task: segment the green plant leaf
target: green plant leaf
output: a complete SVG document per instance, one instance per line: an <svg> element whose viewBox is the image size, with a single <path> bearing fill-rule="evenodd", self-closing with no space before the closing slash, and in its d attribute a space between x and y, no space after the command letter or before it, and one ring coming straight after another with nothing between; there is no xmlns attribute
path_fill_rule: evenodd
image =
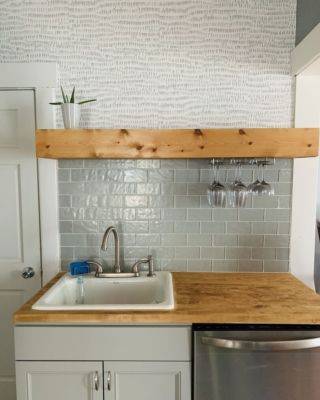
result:
<svg viewBox="0 0 320 400"><path fill-rule="evenodd" d="M65 103L67 103L66 97L62 87L61 85L61 90L64 104Z"/></svg>
<svg viewBox="0 0 320 400"><path fill-rule="evenodd" d="M51 102L48 104L55 105L61 105L64 103L60 102Z"/></svg>
<svg viewBox="0 0 320 400"><path fill-rule="evenodd" d="M70 103L68 96L69 95L64 96L66 97L66 103Z"/></svg>
<svg viewBox="0 0 320 400"><path fill-rule="evenodd" d="M77 103L79 104L79 105L91 102L97 101L97 99L91 99L89 100L85 100Z"/></svg>
<svg viewBox="0 0 320 400"><path fill-rule="evenodd" d="M72 94L71 93L70 103L74 103L74 99L75 87L73 87Z"/></svg>

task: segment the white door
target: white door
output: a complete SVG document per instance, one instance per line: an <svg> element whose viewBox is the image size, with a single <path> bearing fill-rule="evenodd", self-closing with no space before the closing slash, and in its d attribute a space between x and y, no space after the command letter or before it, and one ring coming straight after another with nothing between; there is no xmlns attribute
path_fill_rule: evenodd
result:
<svg viewBox="0 0 320 400"><path fill-rule="evenodd" d="M32 90L6 91L0 90L0 97L0 333L0 386L1 400L10 400L15 399L14 356L12 315L15 310L41 287L40 246L37 177L37 164L35 154L35 119L34 94ZM35 273L33 277L26 279L22 278L22 270L27 267L32 267Z"/></svg>
<svg viewBox="0 0 320 400"><path fill-rule="evenodd" d="M32 361L30 362L17 362L17 378L18 386L17 390L18 400L103 400L102 362L42 362ZM88 346L88 343L83 344Z"/></svg>
<svg viewBox="0 0 320 400"><path fill-rule="evenodd" d="M105 399L114 400L191 400L191 367L189 362L129 362L122 361L120 362L105 362L104 367L105 375L104 379L105 395Z"/></svg>

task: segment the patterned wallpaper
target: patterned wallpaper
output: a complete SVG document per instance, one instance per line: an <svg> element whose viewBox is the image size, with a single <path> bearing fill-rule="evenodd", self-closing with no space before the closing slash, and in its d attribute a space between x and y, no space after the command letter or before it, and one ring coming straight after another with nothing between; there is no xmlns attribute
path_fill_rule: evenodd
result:
<svg viewBox="0 0 320 400"><path fill-rule="evenodd" d="M82 127L172 127L291 126L293 115L293 83L290 74L290 52L294 48L296 0L85 0L3 0L0 6L0 62L58 62L62 85L70 91L75 84L80 98L97 97L99 102L83 106ZM157 254L159 268L192 269L195 264L198 269L230 269L230 263L216 263L213 259L224 260L231 256L233 271L241 268L260 270L283 270L287 269L288 238L273 238L264 236L260 242L246 247L242 235L255 235L253 225L257 222L269 224L270 209L275 209L287 225L283 233L278 222L271 235L287 235L291 200L291 164L284 160L274 167L273 180L279 187L281 197L264 199L259 207L263 212L247 214L245 218L251 227L239 232L236 227L243 217L237 210L207 210L202 202L202 192L193 192L196 200L190 203L177 198L168 199L182 182L186 185L181 197L190 195L189 186L195 184L204 185L203 176L209 177L203 164L185 162L182 167L191 181L179 181L181 164L156 164L157 173L153 172L154 164L142 167L136 163L131 167L124 163L112 164L102 161L87 165L86 161L60 162L60 184L62 251L65 265L74 256L93 256L91 242L97 243L92 235L99 235L110 221L121 222L125 246L141 247L141 233L145 235L146 250L151 251L153 245L166 248ZM193 215L199 226L199 232L185 230L182 242L166 242L161 236L153 243L154 234L151 219L146 218L144 232L135 231L134 224L127 230L123 215L132 215L132 221L139 222L140 208L155 209L153 222L161 223L169 218L175 234L178 224L177 215ZM126 168L130 171L132 183L129 193L120 193L119 203L114 203L111 185L105 185L99 201L104 212L92 211L92 203L101 179L120 186L126 184L123 172ZM201 232L200 221L204 216L212 222L211 243L207 237L206 263L201 262L204 252L190 250L189 236ZM214 240L214 229L224 217L225 235L237 235L237 241L227 238L223 245ZM263 261L256 263L259 250L269 246L272 250L262 250L270 264ZM159 183L160 192L154 195L147 192L150 183ZM133 199L127 199L125 195L146 197L142 207ZM87 228L78 236L79 218ZM150 196L158 196L159 200L154 207ZM126 258L135 259L138 254L134 251ZM165 176L170 176L173 181L162 182ZM81 203L77 203L76 196L82 197ZM90 179L97 184L89 186ZM277 251L281 244L285 250ZM123 205L128 200L131 207ZM226 250L229 245L236 250ZM154 182L154 175L161 181ZM271 234L262 230L261 235Z"/></svg>

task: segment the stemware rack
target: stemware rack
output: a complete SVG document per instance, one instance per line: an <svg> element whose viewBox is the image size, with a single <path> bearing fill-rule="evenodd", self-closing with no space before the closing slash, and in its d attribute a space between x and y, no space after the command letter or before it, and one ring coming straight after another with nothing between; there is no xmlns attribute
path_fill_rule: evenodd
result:
<svg viewBox="0 0 320 400"><path fill-rule="evenodd" d="M248 195L265 195L269 196L274 194L274 190L272 186L264 180L264 176L263 169L268 165L274 165L275 161L274 159L260 158L215 158L210 161L210 163L214 171L214 179L207 189L207 194L208 202L211 207L220 207L218 208L233 207L242 208L246 206ZM258 168L257 179L247 186L241 181L241 173L240 171L242 166L256 167ZM219 170L221 166L228 167L235 167L236 169L235 180L230 184L224 183L224 184L219 181ZM262 175L260 178L259 173L262 169Z"/></svg>
<svg viewBox="0 0 320 400"><path fill-rule="evenodd" d="M211 167L212 166L231 166L229 167L235 166L233 167L240 166L257 166L261 165L265 166L270 165L274 165L275 163L275 159L271 159L249 158L212 158L210 162Z"/></svg>

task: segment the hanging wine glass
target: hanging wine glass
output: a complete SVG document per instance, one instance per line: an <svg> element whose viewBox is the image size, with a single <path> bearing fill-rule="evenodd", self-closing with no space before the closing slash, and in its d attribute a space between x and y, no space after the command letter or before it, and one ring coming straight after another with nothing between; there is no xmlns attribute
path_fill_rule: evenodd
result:
<svg viewBox="0 0 320 400"><path fill-rule="evenodd" d="M235 180L234 181L231 185L230 188L230 205L233 207L237 207L241 208L245 207L246 202L248 193L248 189L245 184L241 181L241 165L239 161L237 164Z"/></svg>
<svg viewBox="0 0 320 400"><path fill-rule="evenodd" d="M269 196L274 194L274 190L270 184L265 181L264 176L264 170L266 163L264 162L259 162L258 165L257 178L255 182L248 186L248 189L252 195L256 196L257 195L264 195Z"/></svg>
<svg viewBox="0 0 320 400"><path fill-rule="evenodd" d="M208 186L207 193L208 202L211 207L226 207L227 199L227 194L226 187L222 184L219 181L219 163L215 162L214 161L213 166L214 175L212 184Z"/></svg>

